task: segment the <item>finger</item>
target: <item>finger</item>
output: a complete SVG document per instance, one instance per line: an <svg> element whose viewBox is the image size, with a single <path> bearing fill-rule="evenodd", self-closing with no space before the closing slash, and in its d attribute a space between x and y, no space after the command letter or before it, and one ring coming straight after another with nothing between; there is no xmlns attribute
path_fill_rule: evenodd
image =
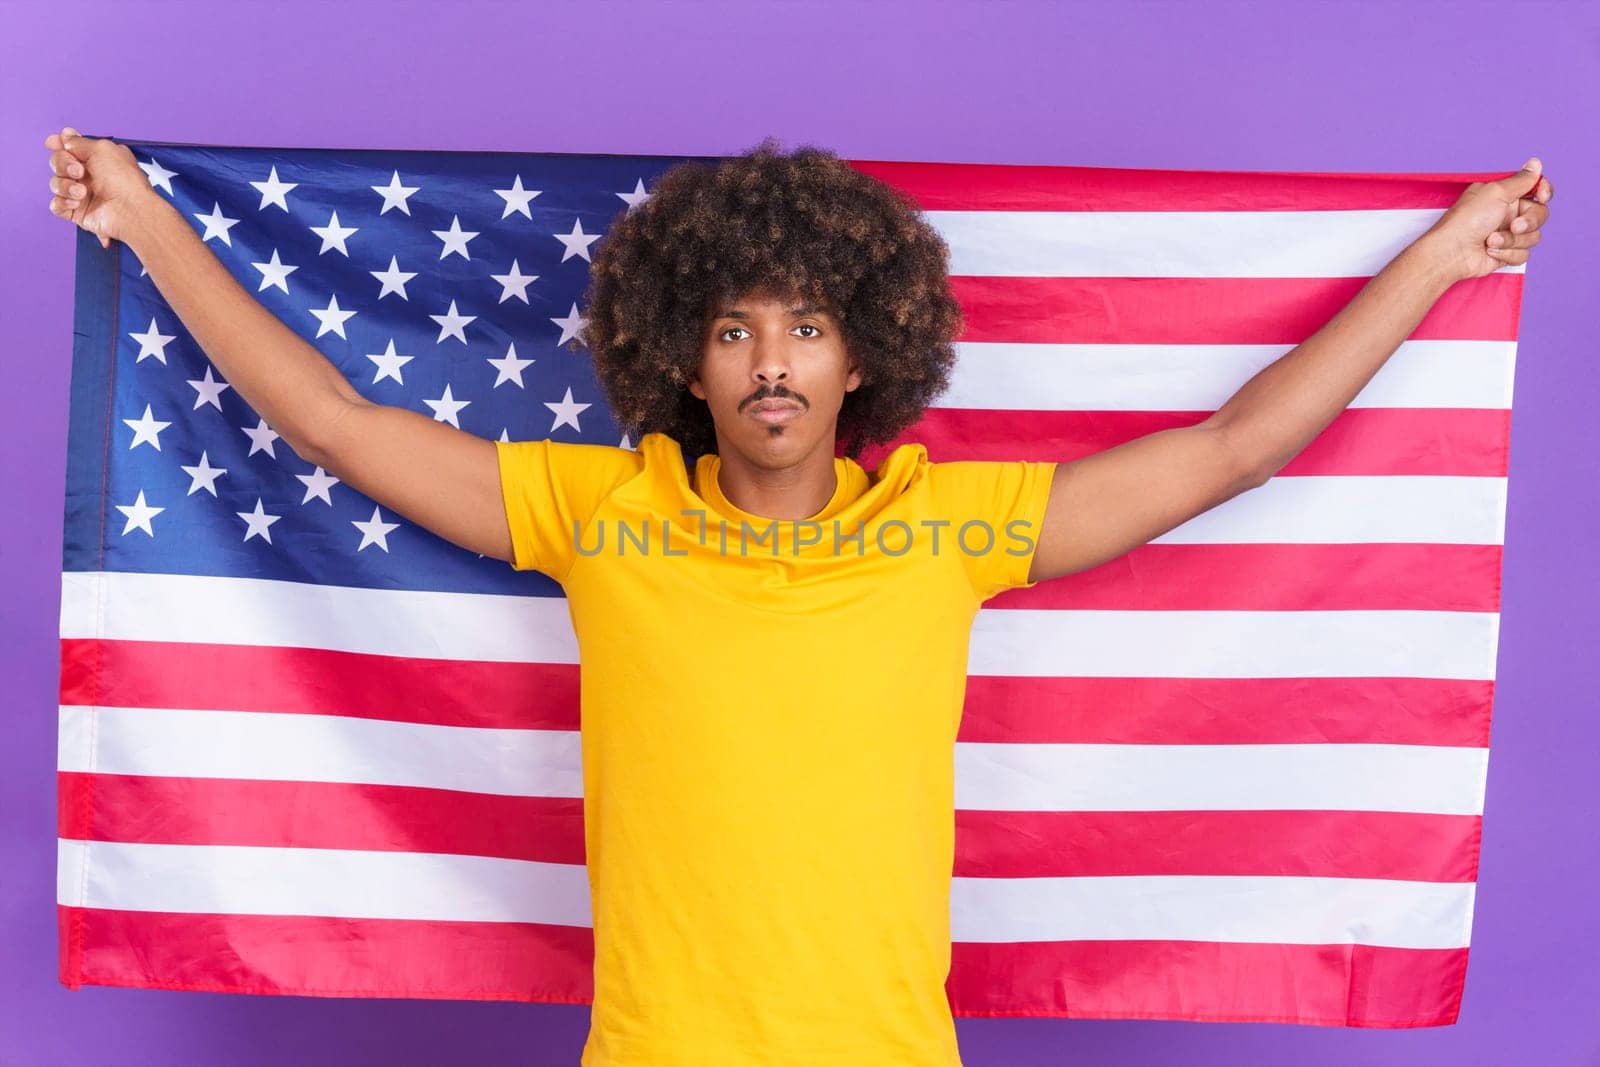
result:
<svg viewBox="0 0 1600 1067"><path fill-rule="evenodd" d="M1542 232L1536 231L1514 235L1510 235L1501 230L1489 236L1486 243L1489 250L1505 250L1530 248L1538 243L1542 236Z"/></svg>
<svg viewBox="0 0 1600 1067"><path fill-rule="evenodd" d="M1514 249L1492 249L1488 250L1490 256L1503 265L1517 265L1526 263L1529 257L1529 250L1513 248Z"/></svg>
<svg viewBox="0 0 1600 1067"><path fill-rule="evenodd" d="M1530 158L1518 172L1493 183L1507 202L1523 197L1533 191L1542 176L1542 161L1536 156Z"/></svg>
<svg viewBox="0 0 1600 1067"><path fill-rule="evenodd" d="M69 152L64 150L59 150L51 154L49 161L53 173L76 178L83 176L84 172L83 164Z"/></svg>
<svg viewBox="0 0 1600 1067"><path fill-rule="evenodd" d="M74 200L83 198L87 192L86 187L67 178L53 177L50 181L50 188L52 192L64 199L70 199Z"/></svg>
<svg viewBox="0 0 1600 1067"><path fill-rule="evenodd" d="M1518 217L1513 220L1509 228L1512 233L1519 233L1538 230L1549 216L1549 209L1541 203L1526 200L1518 201Z"/></svg>

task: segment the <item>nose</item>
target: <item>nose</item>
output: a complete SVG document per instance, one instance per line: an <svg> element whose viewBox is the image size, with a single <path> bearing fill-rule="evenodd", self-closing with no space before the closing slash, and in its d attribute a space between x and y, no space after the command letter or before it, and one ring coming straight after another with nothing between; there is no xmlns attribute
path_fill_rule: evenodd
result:
<svg viewBox="0 0 1600 1067"><path fill-rule="evenodd" d="M786 382L789 374L789 361L782 341L764 341L752 346L752 376L754 380L768 386Z"/></svg>

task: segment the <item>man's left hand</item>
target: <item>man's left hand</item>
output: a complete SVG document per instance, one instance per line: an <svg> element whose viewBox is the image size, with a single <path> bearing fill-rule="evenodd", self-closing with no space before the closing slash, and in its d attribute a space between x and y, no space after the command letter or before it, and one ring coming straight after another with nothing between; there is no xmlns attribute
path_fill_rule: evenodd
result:
<svg viewBox="0 0 1600 1067"><path fill-rule="evenodd" d="M1553 186L1542 174L1542 162L1534 156L1516 173L1498 181L1470 183L1461 196L1419 241L1426 241L1445 262L1453 278L1460 280L1488 275L1502 266L1526 264L1532 247L1540 241L1540 228L1549 216L1548 203L1553 194Z"/></svg>

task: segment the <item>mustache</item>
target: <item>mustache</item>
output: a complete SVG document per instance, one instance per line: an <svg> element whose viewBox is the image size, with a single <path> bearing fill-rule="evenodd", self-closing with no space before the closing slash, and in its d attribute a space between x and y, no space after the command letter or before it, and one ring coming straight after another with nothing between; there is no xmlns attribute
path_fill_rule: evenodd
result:
<svg viewBox="0 0 1600 1067"><path fill-rule="evenodd" d="M804 408L809 408L809 401L801 394L796 393L781 385L776 387L763 387L740 403L738 409L741 413L750 405L769 399L779 399L792 401L799 404Z"/></svg>

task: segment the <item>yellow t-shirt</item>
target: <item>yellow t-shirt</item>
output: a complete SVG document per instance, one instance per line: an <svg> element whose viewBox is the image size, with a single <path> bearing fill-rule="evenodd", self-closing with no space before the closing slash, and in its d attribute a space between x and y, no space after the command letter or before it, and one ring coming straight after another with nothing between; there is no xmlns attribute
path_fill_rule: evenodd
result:
<svg viewBox="0 0 1600 1067"><path fill-rule="evenodd" d="M812 520L778 521L743 512L721 493L716 455L699 456L691 477L678 444L665 434L646 434L637 450L540 440L497 444L516 569L539 569L562 583L579 643L586 857L594 924L594 1000L582 1067L853 1067L959 1065L947 994L954 825L953 756L964 691L971 625L982 600L1027 581L1055 464L1048 462L930 462L922 445L899 446L869 476L854 460L836 458L837 490Z"/></svg>

